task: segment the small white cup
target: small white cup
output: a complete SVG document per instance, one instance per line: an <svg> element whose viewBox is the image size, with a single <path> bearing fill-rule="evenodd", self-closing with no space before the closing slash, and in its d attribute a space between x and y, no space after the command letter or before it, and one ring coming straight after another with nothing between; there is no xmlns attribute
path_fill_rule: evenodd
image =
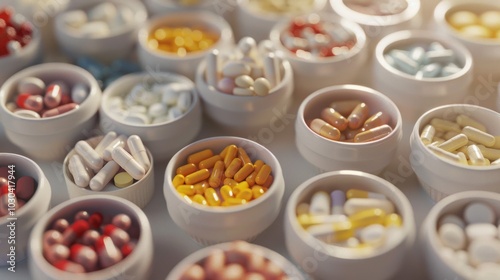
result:
<svg viewBox="0 0 500 280"><path fill-rule="evenodd" d="M15 165L13 175L16 179L22 176L31 176L37 183L37 188L34 194L28 202L22 207L14 212L15 216L6 216L0 217L0 266L13 266L8 261L13 261L14 266L18 262L26 258L27 248L30 232L35 224L49 209L51 197L51 187L41 168L32 160L21 155L9 153L0 153L0 166ZM14 258L11 257L12 254L11 249L12 245L15 249ZM7 226L14 224L13 228ZM11 240L16 241L13 244Z"/></svg>
<svg viewBox="0 0 500 280"><path fill-rule="evenodd" d="M321 89L308 96L300 105L295 124L296 145L301 155L309 162L322 170L329 171L347 169L358 170L378 175L392 161L402 137L402 120L400 112L394 103L386 96L370 88L356 85L339 85ZM359 143L336 141L331 140L319 135L309 127L309 123L315 118L319 118L321 111L333 102L344 100L358 100L367 104L371 115L381 111L389 114L390 118L389 125L394 129L388 136L374 141Z"/></svg>
<svg viewBox="0 0 500 280"><path fill-rule="evenodd" d="M285 243L291 256L302 269L316 279L365 279L382 280L391 279L399 270L415 239L416 233L415 222L411 205L408 199L399 189L389 182L374 175L362 172L349 170L329 172L314 176L301 184L292 192L285 209ZM327 246L321 241L305 231L297 220L296 209L298 204L307 200L317 191L332 191L336 189L346 191L353 187L385 195L394 205L403 222L401 239L397 240L391 240L391 244L377 250L367 255L360 256L353 253L352 249L335 246Z"/></svg>
<svg viewBox="0 0 500 280"><path fill-rule="evenodd" d="M163 189L168 211L174 222L197 242L204 245L240 240L251 241L272 224L279 214L281 202L284 192L285 184L281 167L277 159L268 149L253 141L237 137L221 136L200 140L185 147L175 154L167 165L164 178ZM177 168L185 164L188 156L196 152L209 148L216 152L231 144L244 148L253 161L260 159L272 168L272 174L275 180L264 195L243 205L223 207L202 206L195 203L191 204L184 200L173 186L172 182Z"/></svg>
<svg viewBox="0 0 500 280"><path fill-rule="evenodd" d="M101 99L101 90L95 78L87 71L77 66L61 63L46 63L29 67L15 74L4 83L0 89L0 114L7 138L31 157L42 160L48 160L63 159L69 150L78 140L83 138L85 133L94 129L97 119L97 113ZM60 80L64 81L70 86L81 83L87 86L89 93L86 99L76 109L61 115L45 118L35 119L17 116L6 107L6 103L13 100L17 92L17 84L23 79L28 77L37 77L46 82Z"/></svg>
<svg viewBox="0 0 500 280"><path fill-rule="evenodd" d="M136 85L148 79L157 80L163 82L178 82L182 83L193 84L191 80L183 76L164 72L158 73L141 73L125 75L112 83L105 89L100 108L100 127L106 133L110 131L114 131L120 134L131 135L138 135L154 156L154 160L158 162L166 161L175 153L180 149L192 141L198 134L201 129L202 123L202 114L201 103L195 89L191 93L191 105L184 115L174 120L162 123L146 125L139 125L127 123L117 118L112 111L109 101L112 98L118 96L124 96Z"/></svg>
<svg viewBox="0 0 500 280"><path fill-rule="evenodd" d="M426 111L434 107L446 104L459 103L463 103L469 91L473 78L473 72L472 70L473 60L470 53L465 47L460 44L431 31L415 30L405 30L390 34L380 40L376 47L373 67L374 83L374 88L385 94L395 102L402 113L404 119L413 122L422 114ZM459 72L449 76L443 77L417 79L412 75L407 74L395 68L388 63L384 57L391 49L403 49L411 46L418 45L428 46L431 42L438 42L446 48L454 51L458 66L462 68Z"/></svg>
<svg viewBox="0 0 500 280"><path fill-rule="evenodd" d="M151 227L148 218L142 210L131 202L119 197L112 196L104 195L94 195L70 199L56 206L46 213L36 224L31 233L29 243L29 259L28 263L31 277L36 280L55 279L73 279L77 280L86 279L94 279L98 280L111 279L148 279L152 271L153 255L154 247ZM48 262L43 255L43 234L51 224L60 218L66 218L80 210L91 212L100 212L105 216L113 216L119 214L127 214L131 219L133 224L139 228L139 237L136 245L132 253L118 263L107 268L87 273L79 274L63 271L58 269Z"/></svg>

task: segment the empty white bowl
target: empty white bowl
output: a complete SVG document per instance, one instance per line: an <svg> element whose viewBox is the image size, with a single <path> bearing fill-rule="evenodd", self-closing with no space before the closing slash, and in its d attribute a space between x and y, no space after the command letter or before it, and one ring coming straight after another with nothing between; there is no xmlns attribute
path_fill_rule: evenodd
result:
<svg viewBox="0 0 500 280"><path fill-rule="evenodd" d="M408 199L399 189L389 182L374 175L362 172L349 170L340 170L321 174L308 179L296 188L289 198L285 211L285 241L288 251L299 267L316 279L374 279L378 280L391 279L399 270L415 239L416 233L415 222L411 205ZM310 199L313 193L321 190L326 191L341 190L346 191L353 187L372 192L383 194L393 203L403 222L400 240L391 240L390 244L377 250L361 256L354 253L353 249L327 245L304 230L297 219L296 212L297 205Z"/></svg>
<svg viewBox="0 0 500 280"><path fill-rule="evenodd" d="M133 13L133 23L105 36L94 37L88 38L75 33L66 25L65 20L66 13L73 11L71 10L60 13L56 16L54 23L54 30L56 39L60 47L65 53L74 58L85 56L91 57L102 61L109 62L119 58L124 58L132 53L136 43L137 34L139 26L145 22L147 18L147 12L145 6L141 1L133 0L105 0L117 6L124 6L130 9ZM81 3L71 5L72 9L77 9L87 10L99 4L94 1L80 1Z"/></svg>
<svg viewBox="0 0 500 280"><path fill-rule="evenodd" d="M143 208L150 202L153 196L155 187L154 180L154 166L153 157L146 145L147 152L151 165L142 179L127 187L119 188L113 185L113 178L105 188L100 191L94 191L88 187L84 188L79 187L74 181L73 177L69 170L68 166L69 160L76 152L73 148L65 158L63 164L63 174L70 199L82 196L91 195L102 194L119 197L126 199L137 205L138 207ZM103 136L97 136L86 140L93 148L102 140Z"/></svg>
<svg viewBox="0 0 500 280"><path fill-rule="evenodd" d="M132 203L122 198L106 195L95 195L70 199L61 203L45 213L43 217L39 219L32 231L29 242L29 259L28 263L31 276L35 280L48 279L120 279L124 280L129 279L148 279L151 273L153 260L153 251L154 251L151 227L147 217L141 209ZM63 271L58 269L48 262L43 255L43 235L50 225L60 218L71 218L77 212L83 210L91 213L96 212L101 212L104 217L120 214L126 214L131 218L133 226L138 227L139 235L136 245L132 253L118 263L107 268L87 273L79 274Z"/></svg>
<svg viewBox="0 0 500 280"><path fill-rule="evenodd" d="M184 76L164 72L154 73L155 74L147 73L129 74L118 79L109 85L104 92L100 108L100 127L105 132L114 131L120 134L131 135L138 135L154 156L154 160L159 161L166 161L175 153L184 146L193 141L201 129L202 123L202 115L201 104L198 95L194 89L193 82ZM179 118L169 121L161 123L145 125L141 125L128 123L118 118L113 111L111 99L117 96L126 96L134 86L149 80L168 83L173 82L179 82L193 85L193 90L191 93L191 103L189 109Z"/></svg>
<svg viewBox="0 0 500 280"><path fill-rule="evenodd" d="M37 159L46 160L63 159L71 147L95 127L97 120L97 113L101 100L101 90L95 78L87 71L77 66L61 63L46 63L29 67L15 74L4 83L0 89L0 115L6 136L12 143L20 148L29 156ZM17 116L6 107L7 102L13 101L17 91L17 85L22 79L29 77L37 77L47 83L59 80L65 81L69 87L82 82L89 90L89 96L80 104L78 108L64 114L52 117L36 119Z"/></svg>
<svg viewBox="0 0 500 280"><path fill-rule="evenodd" d="M198 65L209 51L215 48L222 49L230 47L234 42L233 33L229 24L221 17L213 13L201 11L185 11L160 15L151 19L139 30L138 37L138 47L137 52L139 61L143 68L149 72L155 72L162 71L180 74L194 80L195 73ZM180 57L176 54L150 48L148 45L148 37L150 33L157 28L162 26L173 27L181 27L202 28L215 34L219 37L218 41L213 44L210 48L201 51L190 53L183 57Z"/></svg>
<svg viewBox="0 0 500 280"><path fill-rule="evenodd" d="M175 154L167 165L164 178L163 189L168 211L173 221L197 242L206 245L237 240L244 240L249 241L253 239L271 225L279 214L281 202L284 192L285 182L280 164L274 155L265 147L253 141L243 138L227 136L221 136L200 140L185 147ZM205 206L194 203L188 203L177 191L171 183L179 166L186 164L186 160L189 155L209 148L215 153L232 144L245 148L252 161L260 159L272 168L273 183L265 194L258 198L242 205L223 207L217 207Z"/></svg>
<svg viewBox="0 0 500 280"><path fill-rule="evenodd" d="M379 174L393 160L402 137L402 120L401 115L397 107L388 97L377 91L363 86L353 85L339 85L324 88L317 91L308 96L300 105L295 124L295 137L296 145L302 157L315 166L326 171L349 169L362 171L374 174ZM343 100L358 100L367 104L371 116L379 111L387 112L391 118L389 124L393 130L390 134L383 138L373 141L356 143L330 140L314 132L309 126L312 120L320 117L321 111L333 102Z"/></svg>
<svg viewBox="0 0 500 280"><path fill-rule="evenodd" d="M0 166L15 165L13 177L18 179L22 176L31 176L37 183L37 188L34 194L28 202L22 207L14 211L15 216L6 216L0 217L0 235L2 239L0 243L0 266L15 267L17 263L26 258L27 249L29 240L29 235L34 225L49 209L52 191L50 184L39 165L32 160L24 156L10 153L0 153ZM15 247L13 259L12 256L11 247ZM14 244L9 240L15 240ZM10 226L14 223L14 227Z"/></svg>
<svg viewBox="0 0 500 280"><path fill-rule="evenodd" d="M495 135L500 135L500 128L497 124L500 120L500 113L494 111L483 107L467 104L452 104L438 107L432 109L423 114L416 122L410 136L410 146L411 150L410 161L412 167L421 185L434 201L438 201L447 196L454 193L472 190L478 190L495 192L499 192L498 183L500 180L500 165L480 166L474 166L459 164L442 158L438 156L427 147L424 144L420 138L421 133L424 127L435 117L454 121L457 115L464 114L478 121L486 126L488 133Z"/></svg>

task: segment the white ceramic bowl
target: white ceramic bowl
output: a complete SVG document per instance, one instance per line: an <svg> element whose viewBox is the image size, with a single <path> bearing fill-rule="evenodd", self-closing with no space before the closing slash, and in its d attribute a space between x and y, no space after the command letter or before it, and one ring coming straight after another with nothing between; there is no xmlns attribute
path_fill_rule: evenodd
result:
<svg viewBox="0 0 500 280"><path fill-rule="evenodd" d="M363 30L357 23L328 14L319 14L324 22L341 26L355 38L356 42L348 54L326 58L320 58L312 60L298 57L284 46L281 39L281 35L289 26L294 18L288 18L277 23L272 29L270 35L271 40L278 50L282 51L285 57L290 63L294 72L294 80L296 96L303 98L309 94L321 88L337 84L342 84L354 82L365 63L368 56L366 35ZM297 18L306 18L312 14L306 14Z"/></svg>
<svg viewBox="0 0 500 280"><path fill-rule="evenodd" d="M55 37L61 49L68 55L74 58L82 56L88 56L106 62L110 62L116 59L127 57L131 53L132 53L136 43L137 34L139 26L145 22L147 18L147 12L145 6L141 1L133 0L105 0L116 5L121 5L127 7L133 11L133 23L107 36L89 38L80 36L71 31L66 25L64 21L64 16L67 11L60 13L55 17L54 26ZM80 1L76 4L71 4L73 9L80 9L87 10L97 5L96 1Z"/></svg>
<svg viewBox="0 0 500 280"><path fill-rule="evenodd" d="M387 97L379 92L367 87L355 85L339 85L321 89L308 96L300 105L295 124L295 137L296 145L301 155L309 162L322 170L329 171L348 169L363 171L374 174L379 174L393 160L402 137L402 120L400 112L394 103ZM321 111L333 102L342 100L359 100L367 104L371 115L379 111L387 112L391 118L389 124L394 130L387 136L375 141L359 143L336 141L331 140L317 134L308 125L314 119L320 117Z"/></svg>
<svg viewBox="0 0 500 280"><path fill-rule="evenodd" d="M12 143L20 148L29 156L37 159L46 160L63 159L72 146L94 128L97 121L97 113L101 99L101 90L95 78L87 71L77 66L61 63L45 63L26 68L9 78L0 89L0 113L6 136ZM7 109L6 103L12 101L17 92L17 85L23 78L35 76L47 82L62 80L71 85L82 83L88 86L89 94L85 101L81 103L77 109L61 115L48 118L34 119L17 116Z"/></svg>
<svg viewBox="0 0 500 280"><path fill-rule="evenodd" d="M384 15L376 16L358 12L351 9L345 4L345 0L330 0L330 4L335 13L344 18L352 20L359 24L363 27L367 37L371 43L370 49L374 48L376 43L384 36L400 30L419 28L422 24L421 7L421 0L407 0L408 6L401 13L390 15Z"/></svg>
<svg viewBox="0 0 500 280"><path fill-rule="evenodd" d="M473 60L469 51L462 45L449 39L445 38L440 34L430 31L408 30L393 33L381 39L376 48L373 71L374 79L374 88L385 94L395 102L402 113L405 120L409 120L413 122L423 113L432 108L440 105L456 103L464 103L466 96L469 92L473 79L473 69L472 71ZM454 51L458 66L462 68L459 72L446 77L417 79L413 76L405 73L393 67L385 60L384 55L393 49L403 49L415 45L427 46L433 42L439 42L446 48Z"/></svg>
<svg viewBox="0 0 500 280"><path fill-rule="evenodd" d="M482 191L465 191L467 192L458 193L451 195L443 199L433 206L422 223L420 239L424 254L429 275L431 280L453 279L462 280L476 279L467 272L460 262L451 262L450 259L443 258L443 254L440 253L442 246L437 233L440 218L447 214L454 214L462 217L463 209L470 203L477 202L481 202L486 204L493 208L498 218L500 214L500 194Z"/></svg>
<svg viewBox="0 0 500 280"><path fill-rule="evenodd" d="M26 258L27 248L30 232L35 224L46 212L49 209L51 197L51 187L41 168L32 160L21 155L9 153L0 153L0 166L15 165L13 176L18 179L22 176L31 176L37 183L37 188L31 199L22 207L14 212L16 216L6 216L0 217L0 266L12 266ZM15 246L14 259L11 258L11 246ZM14 222L13 231L7 226ZM11 240L16 240L13 244ZM11 263L8 261L14 261Z"/></svg>
<svg viewBox="0 0 500 280"><path fill-rule="evenodd" d="M180 280L182 275L186 270L191 265L202 262L205 258L209 256L213 250L220 249L224 251L230 250L234 243L230 242L213 245L199 250L189 255L176 265L167 276L166 280ZM302 275L300 271L288 260L284 257L276 252L265 247L253 244L250 244L253 250L260 252L265 258L278 265L286 274L289 280L301 280L305 279Z"/></svg>
<svg viewBox="0 0 500 280"><path fill-rule="evenodd" d="M148 156L150 160L151 164L150 168L146 172L145 176L140 180L125 188L119 188L114 186L112 180L102 191L96 191L92 190L88 187L82 188L75 184L73 177L68 169L69 158L77 152L73 148L65 158L63 164L63 174L70 199L82 196L91 195L102 194L119 197L126 199L137 205L138 207L143 208L150 202L153 196L155 187L154 180L154 166L153 157L146 145L146 147ZM95 147L101 140L104 136L98 136L86 140L90 145L91 147Z"/></svg>
<svg viewBox="0 0 500 280"><path fill-rule="evenodd" d="M203 108L205 113L218 124L229 128L239 130L254 129L262 127L266 125L273 125L277 117L277 112L286 112L291 104L294 87L293 72L290 63L286 60L282 60L281 76L282 78L279 84L269 92L268 96L239 96L223 93L213 87L208 85L205 78L206 60L200 64L196 73L195 83L199 94L203 102Z"/></svg>
<svg viewBox="0 0 500 280"><path fill-rule="evenodd" d="M71 199L61 203L53 208L42 217L36 224L31 233L29 243L29 259L28 263L32 279L40 280L45 279L122 279L148 279L151 273L153 260L153 240L151 228L148 218L142 210L132 203L122 198L105 195L94 195ZM43 255L42 240L43 234L52 223L60 218L69 218L77 212L82 210L90 212L99 211L105 216L112 216L123 213L128 215L132 221L132 225L139 227L139 236L138 241L132 253L118 263L107 268L92 272L83 274L77 274L63 271L56 268L47 261Z"/></svg>
<svg viewBox="0 0 500 280"><path fill-rule="evenodd" d="M115 116L112 110L109 100L116 96L125 96L137 84L145 81L149 79L157 80L163 82L178 82L192 84L194 83L187 78L182 76L170 73L161 72L159 73L147 73L129 74L118 79L109 85L104 92L100 108L100 127L105 132L114 131L120 134L131 135L138 135L154 156L154 160L159 162L168 160L171 156L184 146L193 141L201 129L202 123L202 114L201 103L197 94L194 89L191 96L191 105L184 115L174 120L162 123L146 125L139 125L127 123Z"/></svg>
<svg viewBox="0 0 500 280"><path fill-rule="evenodd" d="M494 111L483 107L467 104L452 104L438 107L432 109L423 114L416 122L410 136L410 144L411 152L410 159L411 165L421 185L434 201L438 201L450 194L471 190L478 190L496 192L500 192L498 185L500 181L500 165L482 166L467 166L455 163L444 159L436 155L428 148L423 143L420 139L420 135L425 125L429 123L431 119L436 117L450 120L454 120L458 114L464 114L475 119L485 125L488 132L494 135L500 135L500 126L497 125L500 120L500 113Z"/></svg>
<svg viewBox="0 0 500 280"><path fill-rule="evenodd" d="M155 72L162 71L176 73L183 75L193 80L199 63L202 61L206 54L215 48L220 49L228 48L234 44L233 32L230 25L221 17L213 13L201 11L183 11L185 12L172 13L158 16L151 19L139 30L138 37L138 47L137 51L140 64L147 72ZM219 36L218 41L209 48L205 50L188 54L184 57L180 57L175 54L168 53L164 51L151 49L148 45L148 36L151 31L163 26L176 27L188 27L199 28L201 26Z"/></svg>
<svg viewBox="0 0 500 280"><path fill-rule="evenodd" d="M258 42L269 38L269 33L273 26L281 20L300 14L305 14L313 12L319 12L326 8L327 0L315 0L310 10L309 11L305 10L299 13L285 13L259 12L253 7L251 7L250 0L236 0L238 4L236 14L236 33L240 38L249 36L253 38Z"/></svg>
<svg viewBox="0 0 500 280"><path fill-rule="evenodd" d="M288 251L297 265L316 279L372 279L376 280L391 279L399 270L415 239L416 231L412 207L406 196L397 188L389 182L374 175L362 172L349 170L343 170L324 173L312 177L297 187L291 195L285 209L285 241ZM364 190L383 194L392 201L403 221L402 234L399 240L392 240L391 245L361 257L353 253L351 249L334 246L325 246L323 242L306 232L298 222L296 215L297 204L309 200L314 192L322 190L332 190L337 189L345 191L354 186Z"/></svg>
<svg viewBox="0 0 500 280"><path fill-rule="evenodd" d="M493 75L498 79L500 76L500 72L498 65L500 62L500 40L483 40L468 38L463 36L447 23L447 18L456 11L464 10L479 13L493 10L500 11L500 2L495 0L444 0L437 5L434 11L434 19L438 30L448 37L453 39L461 43L471 51L474 62L474 70L476 75L483 75L486 77Z"/></svg>
<svg viewBox="0 0 500 280"><path fill-rule="evenodd" d="M281 201L284 193L285 184L280 164L274 155L265 147L255 142L243 138L227 136L221 136L200 140L185 147L175 154L167 165L163 185L163 190L169 214L174 222L197 242L206 245L237 240L243 240L250 241L270 226L279 214ZM178 167L185 164L188 156L193 153L209 148L215 152L220 151L229 144L234 144L245 149L253 161L260 159L271 167L274 181L267 192L262 196L244 205L225 207L211 207L188 203L180 196L172 184L172 180Z"/></svg>

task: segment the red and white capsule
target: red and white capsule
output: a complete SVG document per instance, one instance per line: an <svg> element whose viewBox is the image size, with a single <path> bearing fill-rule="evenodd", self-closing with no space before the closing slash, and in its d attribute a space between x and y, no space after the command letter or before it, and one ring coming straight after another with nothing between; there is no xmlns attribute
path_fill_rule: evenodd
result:
<svg viewBox="0 0 500 280"><path fill-rule="evenodd" d="M110 237L115 245L120 248L122 246L130 241L130 237L128 233L122 229L112 224L109 224L105 226L104 225L103 234Z"/></svg>
<svg viewBox="0 0 500 280"><path fill-rule="evenodd" d="M77 220L66 229L63 233L63 238L62 243L67 246L71 245L76 239L81 237L90 227L88 222L85 220Z"/></svg>
<svg viewBox="0 0 500 280"><path fill-rule="evenodd" d="M86 272L90 272L96 270L98 261L98 257L97 254L91 247L80 244L75 244L71 246L70 251L70 259L76 263L80 264L84 267Z"/></svg>
<svg viewBox="0 0 500 280"><path fill-rule="evenodd" d="M97 254L99 259L99 263L102 268L106 268L115 264L122 260L123 257L121 252L114 244L110 236L101 236L96 242L95 246Z"/></svg>

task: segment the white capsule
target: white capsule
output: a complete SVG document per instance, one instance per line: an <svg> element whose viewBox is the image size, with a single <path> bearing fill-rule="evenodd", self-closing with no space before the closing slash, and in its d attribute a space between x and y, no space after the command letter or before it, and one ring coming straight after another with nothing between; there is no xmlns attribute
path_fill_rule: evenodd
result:
<svg viewBox="0 0 500 280"><path fill-rule="evenodd" d="M359 232L359 237L362 242L373 246L379 246L383 244L385 240L386 236L386 228L383 226L379 224L375 224L362 228Z"/></svg>
<svg viewBox="0 0 500 280"><path fill-rule="evenodd" d="M235 78L238 76L243 75L249 75L251 71L251 67L247 64L243 62L239 61L230 61L226 63L222 69L222 73L224 77Z"/></svg>
<svg viewBox="0 0 500 280"><path fill-rule="evenodd" d="M258 48L258 52L262 55L266 55L268 53L273 52L275 51L275 47L273 43L269 40L263 40L259 42L257 48Z"/></svg>
<svg viewBox="0 0 500 280"><path fill-rule="evenodd" d="M86 23L78 29L78 35L82 37L91 38L103 37L108 36L110 35L111 31L108 24L106 22L100 21L94 21Z"/></svg>
<svg viewBox="0 0 500 280"><path fill-rule="evenodd" d="M90 188L95 191L99 191L103 189L111 180L116 175L120 168L120 167L115 161L111 160L104 165L104 167L90 180L89 185Z"/></svg>
<svg viewBox="0 0 500 280"><path fill-rule="evenodd" d="M393 203L388 200L383 199L365 198L351 198L346 201L344 205L344 212L349 216L368 209L379 208L383 210L388 214L394 213L395 209Z"/></svg>
<svg viewBox="0 0 500 280"><path fill-rule="evenodd" d="M464 134L456 134L458 135L452 137L444 142L438 145L437 147L449 152L452 152L459 149L459 148L463 147L467 144L469 140L467 136Z"/></svg>
<svg viewBox="0 0 500 280"><path fill-rule="evenodd" d="M479 223L489 223L493 224L496 218L494 210L488 205L484 203L480 202L474 202L467 205L464 211L463 216L464 214L464 219L468 224Z"/></svg>
<svg viewBox="0 0 500 280"><path fill-rule="evenodd" d="M411 58L407 52L399 50L392 50L389 54L393 59L395 64L399 70L400 70L408 74L412 75L416 74L419 68L419 64L415 61L411 59Z"/></svg>
<svg viewBox="0 0 500 280"><path fill-rule="evenodd" d="M270 53L265 56L264 61L264 78L266 78L270 84L272 88L278 85L281 79L280 70L279 60L274 53Z"/></svg>
<svg viewBox="0 0 500 280"><path fill-rule="evenodd" d="M449 223L440 226L438 230L438 235L440 240L443 245L452 249L456 250L463 249L466 244L466 238L464 230L455 224Z"/></svg>
<svg viewBox="0 0 500 280"><path fill-rule="evenodd" d="M68 164L68 169L73 177L73 180L76 185L82 188L86 188L89 184L90 178L88 173L85 168L82 158L77 154L75 154L70 157Z"/></svg>
<svg viewBox="0 0 500 280"><path fill-rule="evenodd" d="M252 96L254 93L253 88L245 88L235 87L233 90L233 94L237 96Z"/></svg>
<svg viewBox="0 0 500 280"><path fill-rule="evenodd" d="M206 81L209 86L216 87L218 82L218 74L219 62L218 64L219 50L214 48L211 52L206 55L206 71L205 77L206 75Z"/></svg>
<svg viewBox="0 0 500 280"><path fill-rule="evenodd" d="M462 114L461 114L456 117L456 122L463 127L468 126L473 127L481 131L486 132L487 129L486 129L485 125L484 125L476 120L466 115Z"/></svg>
<svg viewBox="0 0 500 280"><path fill-rule="evenodd" d="M148 109L148 115L153 118L156 118L167 114L168 112L168 108L165 104L161 103L154 103L156 104L152 104Z"/></svg>
<svg viewBox="0 0 500 280"><path fill-rule="evenodd" d="M36 77L27 77L20 80L17 86L17 92L20 93L28 93L32 95L43 95L46 87L45 83L40 79Z"/></svg>
<svg viewBox="0 0 500 280"><path fill-rule="evenodd" d="M465 229L466 235L469 240L471 240L479 238L496 238L497 234L498 234L497 229L493 224L487 223L474 223L476 224L471 224L466 227Z"/></svg>
<svg viewBox="0 0 500 280"><path fill-rule="evenodd" d="M243 38L239 40L238 45L239 50L243 53L244 56L247 56L252 54L252 52L254 52L257 46L255 39L251 37L243 37Z"/></svg>
<svg viewBox="0 0 500 280"><path fill-rule="evenodd" d="M107 133L95 147L94 149L102 158L104 150L111 142L117 138L117 133L113 131L111 131Z"/></svg>
<svg viewBox="0 0 500 280"><path fill-rule="evenodd" d="M416 47L412 49L410 53L410 58L419 64L421 64L423 61L425 57L425 53L426 53L424 48L422 47Z"/></svg>
<svg viewBox="0 0 500 280"><path fill-rule="evenodd" d="M75 147L75 151L81 156L86 165L94 170L98 170L103 167L104 163L104 161L102 157L85 141L81 140L76 143Z"/></svg>
<svg viewBox="0 0 500 280"><path fill-rule="evenodd" d="M457 216L452 214L449 214L440 219L439 223L439 227L447 223L451 223L456 225L463 229L465 228L465 224L463 220Z"/></svg>
<svg viewBox="0 0 500 280"><path fill-rule="evenodd" d="M160 101L161 98L159 94L156 94L150 91L145 91L139 101L142 105L147 107Z"/></svg>
<svg viewBox="0 0 500 280"><path fill-rule="evenodd" d="M462 133L463 133L472 141L483 145L487 147L490 147L494 145L496 140L494 136L471 126L466 126L462 129Z"/></svg>
<svg viewBox="0 0 500 280"><path fill-rule="evenodd" d="M428 145L432 143L432 140L436 132L435 128L431 125L426 125L422 131L420 138L422 141L424 145Z"/></svg>
<svg viewBox="0 0 500 280"><path fill-rule="evenodd" d="M311 199L309 211L310 215L329 215L330 213L330 197L328 193L321 191L314 193Z"/></svg>
<svg viewBox="0 0 500 280"><path fill-rule="evenodd" d="M115 148L120 147L125 147L126 142L127 140L127 136L123 135L120 135L113 140L104 148L103 153L103 159L107 161L113 160L112 159L112 152Z"/></svg>
<svg viewBox="0 0 500 280"><path fill-rule="evenodd" d="M88 11L87 14L90 21L103 21L107 22L111 21L115 16L116 18L117 11L117 7L112 3L106 2L95 6Z"/></svg>
<svg viewBox="0 0 500 280"><path fill-rule="evenodd" d="M488 238L484 239L473 239L468 248L470 259L471 264L476 265L476 266L485 263L494 262L492 263L500 262L500 241L496 239Z"/></svg>
<svg viewBox="0 0 500 280"><path fill-rule="evenodd" d="M128 112L133 113L147 114L147 110L146 106L140 105L132 105L134 106L129 106L127 109Z"/></svg>
<svg viewBox="0 0 500 280"><path fill-rule="evenodd" d="M81 83L79 83L72 87L71 92L71 97L74 103L81 104L86 99L89 94L89 90L88 90L87 86Z"/></svg>
<svg viewBox="0 0 500 280"><path fill-rule="evenodd" d="M449 49L444 49L446 50L440 50L430 51L426 52L425 59L425 63L427 64L434 63L438 63L445 64L453 62L454 58L454 54L453 50Z"/></svg>
<svg viewBox="0 0 500 280"><path fill-rule="evenodd" d="M471 164L471 165L480 166L489 165L489 161L486 159L485 158L482 153L478 146L473 144L474 145L471 145L467 146L467 154L470 160Z"/></svg>
<svg viewBox="0 0 500 280"><path fill-rule="evenodd" d="M448 64L442 68L441 75L441 76L446 77L457 73L462 69L453 63L450 63Z"/></svg>
<svg viewBox="0 0 500 280"><path fill-rule="evenodd" d="M24 109L20 109L22 110L16 110L14 113L15 115L26 118L38 119L42 117L36 112L31 110Z"/></svg>
<svg viewBox="0 0 500 280"><path fill-rule="evenodd" d="M146 125L151 123L151 121L149 117L144 113L132 112L128 112L130 113L126 114L123 120L124 122L135 125Z"/></svg>
<svg viewBox="0 0 500 280"><path fill-rule="evenodd" d="M191 93L186 91L180 93L178 98L176 107L180 109L182 112L186 112L189 108L191 105Z"/></svg>
<svg viewBox="0 0 500 280"><path fill-rule="evenodd" d="M127 144L133 158L146 170L148 170L151 164L148 156L147 151L140 137L136 135L132 135L127 139Z"/></svg>
<svg viewBox="0 0 500 280"><path fill-rule="evenodd" d="M73 10L75 11L71 11L64 13L63 18L64 23L70 27L75 28L79 28L81 27L88 22L88 20L87 13L81 10Z"/></svg>
<svg viewBox="0 0 500 280"><path fill-rule="evenodd" d="M146 173L144 168L126 151L121 147L116 147L112 152L112 156L113 160L117 163L128 173L135 179L138 180L142 179Z"/></svg>
<svg viewBox="0 0 500 280"><path fill-rule="evenodd" d="M424 66L417 72L416 77L419 78L433 78L438 76L441 72L442 68L440 64L436 63L432 63Z"/></svg>

